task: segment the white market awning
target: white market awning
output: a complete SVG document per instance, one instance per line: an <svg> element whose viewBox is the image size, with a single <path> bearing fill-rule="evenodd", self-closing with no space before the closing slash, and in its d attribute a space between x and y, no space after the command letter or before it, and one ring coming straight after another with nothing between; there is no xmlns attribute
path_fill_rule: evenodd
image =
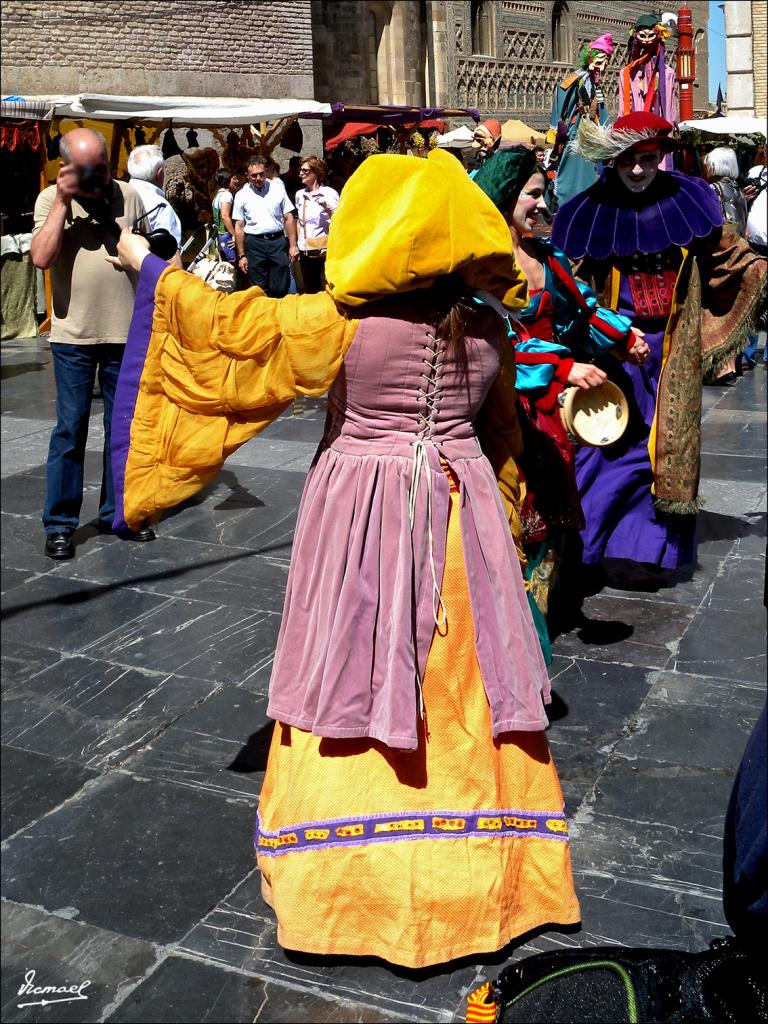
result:
<svg viewBox="0 0 768 1024"><path fill-rule="evenodd" d="M312 100L280 99L256 99L237 97L214 97L123 96L83 93L71 96L36 96L14 97L17 110L46 108L55 117L115 121L172 122L177 126L225 126L248 125L311 113L316 114L330 113L331 105Z"/></svg>
<svg viewBox="0 0 768 1024"><path fill-rule="evenodd" d="M466 126L461 126L451 131L437 136L437 146L440 148L468 148L472 146L473 138L473 129Z"/></svg>
<svg viewBox="0 0 768 1024"><path fill-rule="evenodd" d="M768 122L763 118L741 116L723 116L679 122L678 128L680 132L691 131L697 131L715 135L732 135L736 136L753 135L761 135L766 138Z"/></svg>

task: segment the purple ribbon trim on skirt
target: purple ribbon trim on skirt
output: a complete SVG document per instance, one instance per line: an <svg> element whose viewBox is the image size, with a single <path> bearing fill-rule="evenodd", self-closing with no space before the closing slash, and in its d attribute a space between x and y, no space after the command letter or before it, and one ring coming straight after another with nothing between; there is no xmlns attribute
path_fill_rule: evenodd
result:
<svg viewBox="0 0 768 1024"><path fill-rule="evenodd" d="M552 811L499 810L459 811L451 810L367 815L302 823L272 831L265 829L258 813L254 846L261 855L272 857L295 851L369 845L378 843L422 839L450 839L470 837L507 836L518 837L527 836L568 841L568 831L564 813Z"/></svg>

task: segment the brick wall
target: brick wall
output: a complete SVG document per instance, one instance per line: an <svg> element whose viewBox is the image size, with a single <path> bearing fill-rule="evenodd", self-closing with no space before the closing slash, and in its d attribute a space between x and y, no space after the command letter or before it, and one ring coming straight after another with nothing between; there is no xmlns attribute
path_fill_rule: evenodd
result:
<svg viewBox="0 0 768 1024"><path fill-rule="evenodd" d="M132 94L200 95L205 96L245 95L275 98L312 98L313 74L311 0L91 0L58 0L54 3L42 3L37 0L4 0L0 11L3 41L2 92L28 94L87 91Z"/></svg>

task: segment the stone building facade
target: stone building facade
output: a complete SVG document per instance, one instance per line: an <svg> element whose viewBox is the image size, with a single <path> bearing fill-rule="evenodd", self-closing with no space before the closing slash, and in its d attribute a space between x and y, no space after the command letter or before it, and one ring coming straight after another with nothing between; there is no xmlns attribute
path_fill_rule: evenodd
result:
<svg viewBox="0 0 768 1024"><path fill-rule="evenodd" d="M309 99L314 95L311 7L310 0L260 0L256 3L231 0L59 0L53 4L35 0L4 0L1 6L2 52L1 87L4 95L11 93L23 95L92 92L132 95L240 96Z"/></svg>
<svg viewBox="0 0 768 1024"><path fill-rule="evenodd" d="M316 99L477 107L483 115L520 118L537 129L548 126L554 87L577 62L582 45L605 32L612 32L616 46L604 86L609 106L615 117L619 70L626 61L627 36L638 14L659 10L658 2L624 2L620 6L577 0L373 0L312 0ZM691 0L697 43L697 77L694 106L703 113L708 107L707 33L708 7L706 0ZM671 60L675 50L673 33L668 50Z"/></svg>
<svg viewBox="0 0 768 1024"><path fill-rule="evenodd" d="M768 42L768 5L763 2L750 3L743 0L730 0L725 6L727 90L728 114L737 116L741 115L766 117L766 74L766 46Z"/></svg>

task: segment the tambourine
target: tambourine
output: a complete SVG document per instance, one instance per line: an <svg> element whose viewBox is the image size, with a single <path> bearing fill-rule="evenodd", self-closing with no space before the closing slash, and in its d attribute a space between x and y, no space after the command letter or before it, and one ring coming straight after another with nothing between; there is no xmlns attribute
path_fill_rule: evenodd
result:
<svg viewBox="0 0 768 1024"><path fill-rule="evenodd" d="M592 447L606 447L618 441L626 430L629 417L629 407L625 396L621 389L611 381L606 381L601 385L588 389L567 387L558 397L562 423L574 443Z"/></svg>

